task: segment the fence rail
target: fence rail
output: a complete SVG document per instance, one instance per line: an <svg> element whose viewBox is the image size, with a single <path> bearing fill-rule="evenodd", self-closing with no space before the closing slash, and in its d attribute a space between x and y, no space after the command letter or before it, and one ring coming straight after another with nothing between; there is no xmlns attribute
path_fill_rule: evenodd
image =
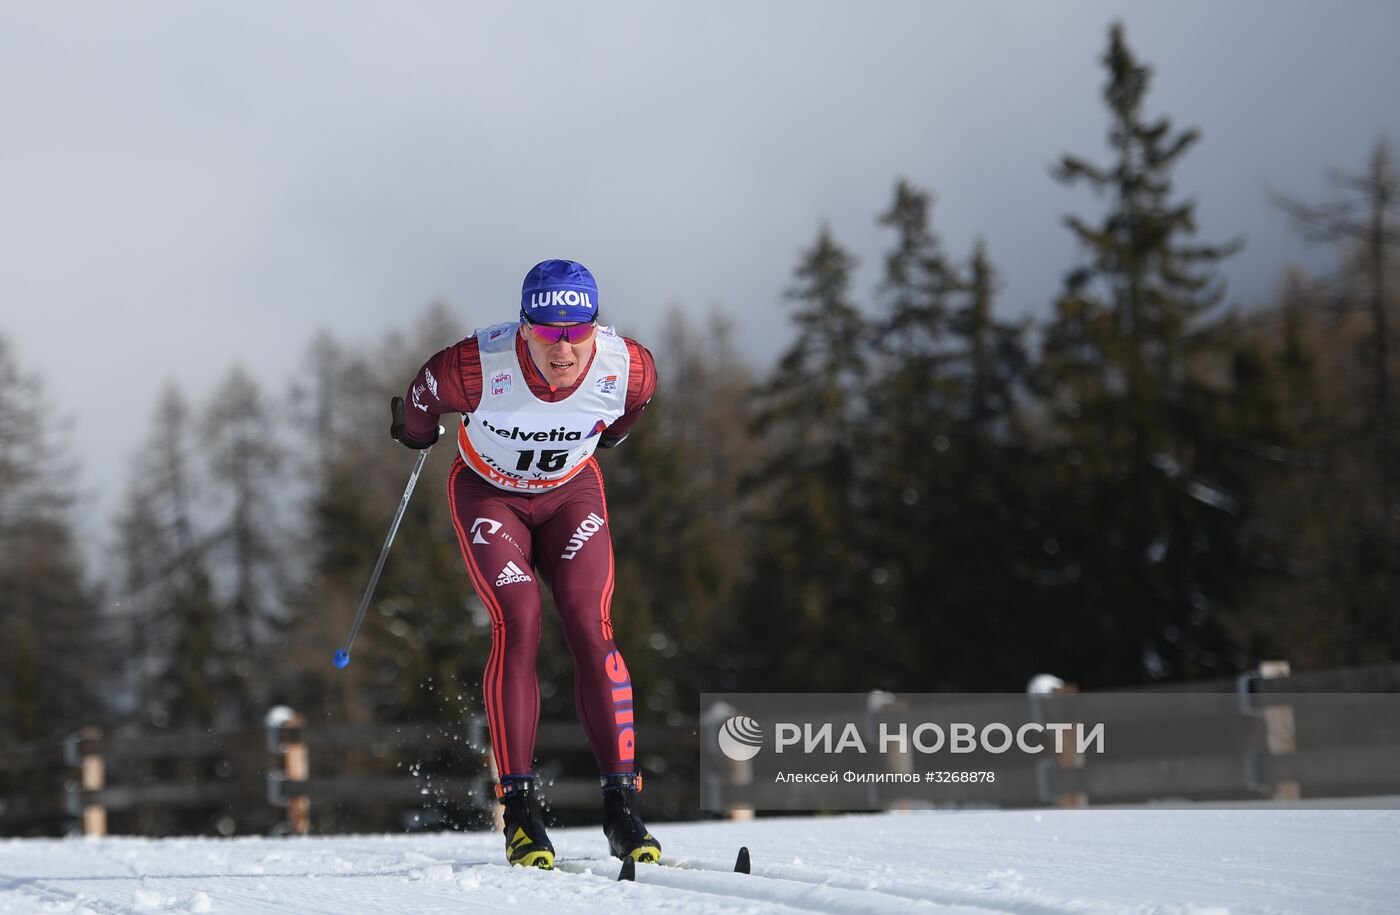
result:
<svg viewBox="0 0 1400 915"><path fill-rule="evenodd" d="M0 834L77 831L103 835L109 814L128 817L201 809L237 815L242 830L308 833L319 810L323 829L356 826L348 811L391 807L404 816L444 803L484 813L496 811L488 733L483 717L470 718L455 734L431 723L309 725L291 709L270 712L266 728L219 732L139 733L84 729L61 741L42 741L0 748ZM1072 752L1017 769L1004 767L990 802L1006 806L1118 804L1159 798L1314 797L1400 791L1400 726L1384 715L1369 717L1363 700L1347 719L1328 712L1298 694L1343 692L1369 695L1400 692L1400 663L1292 675L1276 662L1242 677L1138 690L1021 697L1020 706L1072 701L1079 712L1112 715L1112 701L1126 693L1157 693L1171 703L1136 705L1133 720L1115 720L1116 734L1131 734L1137 749L1127 758L1089 762ZM667 749L667 757L650 759L644 769L668 768L667 777L648 780L648 808L664 817L692 816L701 807L743 816L755 806L760 788L737 777L702 783L695 766L703 730L689 726L648 728L648 747ZM541 722L537 735L544 795L558 811L594 809L597 804L597 781L563 775L587 770L588 747L576 721ZM957 696L958 712L976 721L998 714L997 697ZM871 794L873 807L909 806L897 785ZM976 796L953 785L947 801L988 803L986 791ZM434 771L420 769L419 762L440 759ZM1182 740L1182 728L1209 738Z"/></svg>
<svg viewBox="0 0 1400 915"><path fill-rule="evenodd" d="M433 723L309 725L291 709L270 710L265 728L214 732L198 730L169 733L111 733L87 727L62 741L41 741L0 748L0 835L32 831L106 834L108 815L140 811L199 808L237 811L242 819L280 831L302 834L312 829L312 811L391 806L406 815L443 802L494 813L493 772L486 719L474 716L454 734ZM582 730L576 722L540 722L536 743L544 773L563 772L563 758L589 754ZM543 780L542 794L555 811L596 808L598 801L597 779L568 779L551 776ZM655 810L694 809L697 790L659 782L647 787L649 806ZM651 726L649 744L693 757L697 740L695 728ZM450 757L457 772L425 772L422 762L440 756Z"/></svg>

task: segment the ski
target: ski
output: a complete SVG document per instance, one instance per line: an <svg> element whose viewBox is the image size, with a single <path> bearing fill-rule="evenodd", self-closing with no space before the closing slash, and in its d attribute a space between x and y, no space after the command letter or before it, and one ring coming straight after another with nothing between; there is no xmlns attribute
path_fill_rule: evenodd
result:
<svg viewBox="0 0 1400 915"><path fill-rule="evenodd" d="M751 874L751 861L749 849L745 846L740 848L734 865L732 869L733 873ZM624 860L616 881L636 881L636 862L630 858ZM718 869L677 862L669 862L662 860L654 863L660 866L681 869L704 870L716 870Z"/></svg>
<svg viewBox="0 0 1400 915"><path fill-rule="evenodd" d="M611 872L606 859L602 858L572 857L568 858L556 858L552 870L578 874L584 874L594 876L606 876Z"/></svg>

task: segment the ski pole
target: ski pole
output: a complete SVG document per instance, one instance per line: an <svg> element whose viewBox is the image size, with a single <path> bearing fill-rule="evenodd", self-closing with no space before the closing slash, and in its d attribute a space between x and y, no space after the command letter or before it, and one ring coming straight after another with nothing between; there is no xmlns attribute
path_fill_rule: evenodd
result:
<svg viewBox="0 0 1400 915"><path fill-rule="evenodd" d="M349 665L351 649L361 626L390 549L421 471L430 449L421 450L402 497L387 536L376 563L367 587L362 597L357 614L344 647L336 651L333 657L334 666L342 669ZM443 435L443 428L439 427L439 436Z"/></svg>

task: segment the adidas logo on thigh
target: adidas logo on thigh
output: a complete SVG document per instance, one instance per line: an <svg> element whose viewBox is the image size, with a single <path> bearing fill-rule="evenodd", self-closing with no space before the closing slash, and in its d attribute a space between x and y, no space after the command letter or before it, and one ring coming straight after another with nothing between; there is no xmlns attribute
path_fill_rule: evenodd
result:
<svg viewBox="0 0 1400 915"><path fill-rule="evenodd" d="M533 580L530 575L519 568L513 561L509 561L501 571L495 583L496 588L515 583L528 582Z"/></svg>

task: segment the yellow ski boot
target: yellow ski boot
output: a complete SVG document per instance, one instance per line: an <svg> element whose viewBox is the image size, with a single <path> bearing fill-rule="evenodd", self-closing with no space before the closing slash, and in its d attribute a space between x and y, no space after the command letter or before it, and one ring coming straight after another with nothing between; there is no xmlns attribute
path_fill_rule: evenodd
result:
<svg viewBox="0 0 1400 915"><path fill-rule="evenodd" d="M507 858L510 865L553 869L555 853L546 832L542 817L538 811L533 779L526 777L506 777L496 788L496 793L504 808L504 832Z"/></svg>
<svg viewBox="0 0 1400 915"><path fill-rule="evenodd" d="M660 860L661 845L648 831L638 813L639 807L637 796L643 784L640 773L603 776L602 781L604 804L604 829L612 855L623 860L629 859L639 863L652 863Z"/></svg>

